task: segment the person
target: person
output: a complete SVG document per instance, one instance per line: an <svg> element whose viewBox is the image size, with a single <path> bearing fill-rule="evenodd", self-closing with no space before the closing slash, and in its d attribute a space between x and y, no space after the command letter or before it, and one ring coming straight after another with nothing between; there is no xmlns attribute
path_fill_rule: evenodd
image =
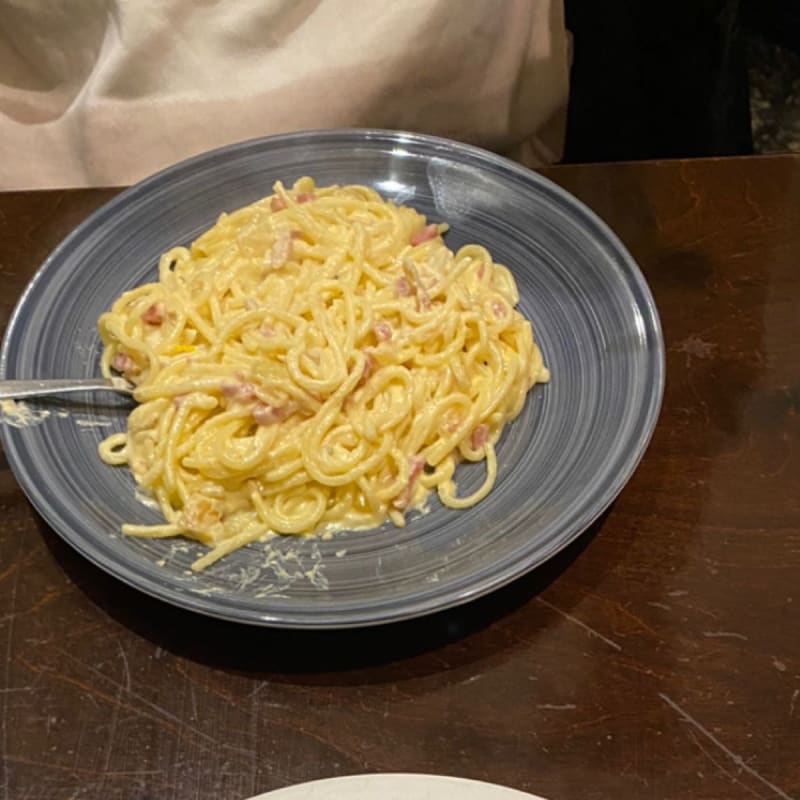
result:
<svg viewBox="0 0 800 800"><path fill-rule="evenodd" d="M405 0L391 3L354 0L86 0L58 4L48 0L0 0L0 190L130 184L172 163L215 147L254 137L308 129L372 127L424 132L459 139L504 153L532 166L559 160L563 147L569 77L569 50L562 0Z"/></svg>

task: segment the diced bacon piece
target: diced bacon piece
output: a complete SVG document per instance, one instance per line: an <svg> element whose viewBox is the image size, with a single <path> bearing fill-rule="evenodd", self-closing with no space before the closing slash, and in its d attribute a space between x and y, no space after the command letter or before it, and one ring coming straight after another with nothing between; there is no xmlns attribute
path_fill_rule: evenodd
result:
<svg viewBox="0 0 800 800"><path fill-rule="evenodd" d="M405 258L403 262L403 268L408 285L411 291L416 295L419 308L426 310L430 309L431 305L431 301L423 284L415 263L410 258Z"/></svg>
<svg viewBox="0 0 800 800"><path fill-rule="evenodd" d="M259 403L254 406L252 411L252 415L255 422L259 425L265 426L279 422L288 417L289 410L286 406L280 407L275 407Z"/></svg>
<svg viewBox="0 0 800 800"><path fill-rule="evenodd" d="M280 405L274 406L262 403L256 403L252 410L252 415L255 422L259 425L264 426L281 422L298 410L298 405L293 399L287 399Z"/></svg>
<svg viewBox="0 0 800 800"><path fill-rule="evenodd" d="M274 407L262 404L257 404L252 411L252 415L255 422L259 425L268 425L278 421L279 419L277 411Z"/></svg>
<svg viewBox="0 0 800 800"><path fill-rule="evenodd" d="M280 196L276 196L271 199L270 203L270 207L273 212L277 212L286 208L286 202Z"/></svg>
<svg viewBox="0 0 800 800"><path fill-rule="evenodd" d="M270 253L270 265L273 269L277 269L285 265L291 256L292 250L292 237L290 232L286 231L282 231L278 236L272 246Z"/></svg>
<svg viewBox="0 0 800 800"><path fill-rule="evenodd" d="M256 399L255 388L251 383L245 382L233 384L223 384L221 388L222 395L229 400L235 402L248 402Z"/></svg>
<svg viewBox="0 0 800 800"><path fill-rule="evenodd" d="M482 261L477 271L477 276L479 280L483 280L483 279L485 275L485 263L483 262Z"/></svg>
<svg viewBox="0 0 800 800"><path fill-rule="evenodd" d="M358 385L359 386L363 385L369 378L373 374L376 362L372 354L368 352L365 352L365 360L362 375Z"/></svg>
<svg viewBox="0 0 800 800"><path fill-rule="evenodd" d="M276 335L276 329L270 324L264 322L259 329L260 333L266 337L271 338Z"/></svg>
<svg viewBox="0 0 800 800"><path fill-rule="evenodd" d="M164 305L160 302L152 303L141 316L142 321L148 324L155 325L160 325L164 321L165 315Z"/></svg>
<svg viewBox="0 0 800 800"><path fill-rule="evenodd" d="M376 338L381 342L389 341L392 337L393 334L391 326L385 321L381 320L381 321L376 322L373 328Z"/></svg>
<svg viewBox="0 0 800 800"><path fill-rule="evenodd" d="M251 298L247 298L244 303L245 309L249 311L253 311L258 309L259 305L256 301Z"/></svg>
<svg viewBox="0 0 800 800"><path fill-rule="evenodd" d="M187 500L183 508L180 520L181 524L189 531L201 533L206 533L222 521L224 514L224 507L222 501L199 495L191 495Z"/></svg>
<svg viewBox="0 0 800 800"><path fill-rule="evenodd" d="M425 464L425 458L419 454L409 457L409 467L410 471L408 480L414 482L423 469Z"/></svg>
<svg viewBox="0 0 800 800"><path fill-rule="evenodd" d="M417 479L424 469L425 462L425 458L418 454L413 456L409 457L408 463L409 469L409 474L406 486L401 493L393 502L394 507L400 510L405 510L408 506L413 496L414 486Z"/></svg>
<svg viewBox="0 0 800 800"><path fill-rule="evenodd" d="M301 192L296 197L296 202L299 204L303 204L310 201L315 199L315 194L312 192Z"/></svg>
<svg viewBox="0 0 800 800"><path fill-rule="evenodd" d="M120 352L116 352L111 361L111 366L116 370L120 372L128 371L133 362L131 358L126 354Z"/></svg>
<svg viewBox="0 0 800 800"><path fill-rule="evenodd" d="M188 394L184 394L180 395L176 395L173 399L173 405L176 409L180 409L189 396Z"/></svg>
<svg viewBox="0 0 800 800"><path fill-rule="evenodd" d="M128 355L121 352L116 352L111 361L112 368L125 375L137 374L141 371L137 363Z"/></svg>
<svg viewBox="0 0 800 800"><path fill-rule="evenodd" d="M401 277L396 280L395 288L397 295L401 297L408 297L412 295L412 289L408 279L404 277Z"/></svg>
<svg viewBox="0 0 800 800"><path fill-rule="evenodd" d="M501 301L494 300L491 305L492 311L496 318L500 319L506 316L507 311L506 307Z"/></svg>
<svg viewBox="0 0 800 800"><path fill-rule="evenodd" d="M453 416L446 419L442 426L444 431L448 433L452 433L456 431L462 425L462 420L457 417Z"/></svg>
<svg viewBox="0 0 800 800"><path fill-rule="evenodd" d="M485 424L480 424L472 431L471 438L471 446L473 450L479 450L485 446L489 437L489 427Z"/></svg>
<svg viewBox="0 0 800 800"><path fill-rule="evenodd" d="M438 234L438 228L436 224L429 224L418 230L413 233L410 239L410 244L413 246L417 246L436 237Z"/></svg>

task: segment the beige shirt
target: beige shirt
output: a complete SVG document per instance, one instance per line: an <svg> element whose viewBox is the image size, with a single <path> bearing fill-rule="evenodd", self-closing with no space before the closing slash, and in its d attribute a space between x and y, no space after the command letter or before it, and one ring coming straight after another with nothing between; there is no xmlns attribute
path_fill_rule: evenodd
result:
<svg viewBox="0 0 800 800"><path fill-rule="evenodd" d="M173 162L209 149L247 138L290 131L338 127L377 127L428 132L475 143L535 164L560 158L568 85L568 55L561 0L0 0L0 189L129 184Z"/></svg>

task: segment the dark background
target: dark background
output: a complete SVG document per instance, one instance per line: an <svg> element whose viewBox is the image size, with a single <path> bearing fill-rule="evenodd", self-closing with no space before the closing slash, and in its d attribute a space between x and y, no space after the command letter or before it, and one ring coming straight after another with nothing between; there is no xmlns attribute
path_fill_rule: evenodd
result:
<svg viewBox="0 0 800 800"><path fill-rule="evenodd" d="M757 150L793 149L779 129L793 125L782 111L793 84L800 88L800 7L798 0L566 0L567 26L574 36L574 55L565 160L573 163L635 159L744 155L754 152L753 129L758 133ZM751 104L751 83L757 83L757 102ZM796 98L800 116L800 98Z"/></svg>

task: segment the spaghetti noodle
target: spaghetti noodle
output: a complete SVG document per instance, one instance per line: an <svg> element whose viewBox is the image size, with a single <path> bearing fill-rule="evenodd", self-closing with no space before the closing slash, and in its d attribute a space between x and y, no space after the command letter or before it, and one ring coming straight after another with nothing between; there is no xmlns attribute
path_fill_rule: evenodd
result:
<svg viewBox="0 0 800 800"><path fill-rule="evenodd" d="M97 322L103 342L102 369L107 377L118 371L134 384L138 405L129 416L126 432L109 436L98 449L107 464L128 465L138 485L156 498L166 522L155 525L123 524L125 534L147 537L187 536L212 547L192 567L200 570L236 548L272 533L295 534L373 527L389 519L402 526L408 509L421 507L434 488L445 507L466 508L486 497L497 479L495 447L504 425L520 413L530 387L549 378L528 322L516 309L518 293L512 274L476 244L451 252L441 238L447 226L430 224L415 209L391 204L363 185L316 187L310 178L300 178L290 190L277 182L273 195L222 217L188 248L178 247L161 256L158 280L124 293ZM453 479L457 462L486 460L486 478L474 494L459 498Z"/></svg>

